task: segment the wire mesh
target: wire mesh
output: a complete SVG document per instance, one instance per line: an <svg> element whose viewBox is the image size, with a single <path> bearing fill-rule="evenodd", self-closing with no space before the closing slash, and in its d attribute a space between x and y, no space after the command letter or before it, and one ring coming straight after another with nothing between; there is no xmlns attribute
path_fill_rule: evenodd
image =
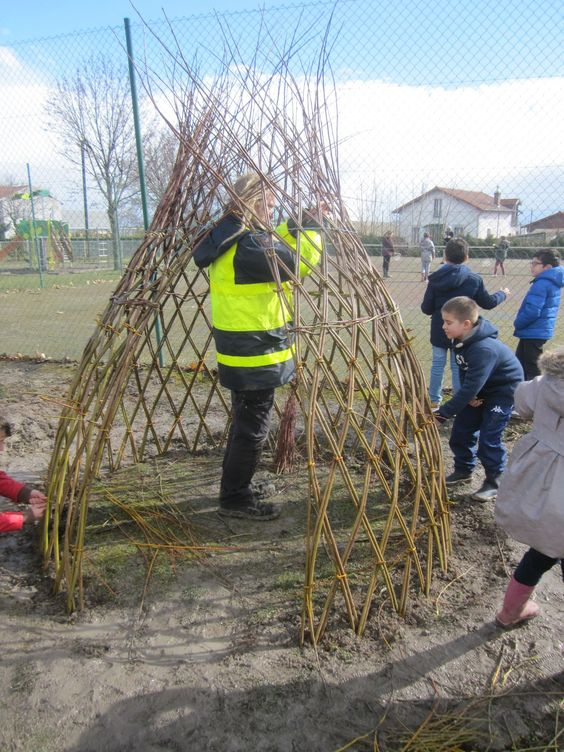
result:
<svg viewBox="0 0 564 752"><path fill-rule="evenodd" d="M45 554L55 562L57 584L66 583L70 606L81 579L80 562L90 479L106 461L114 469L125 457L142 458L149 442L164 452L178 432L188 449L215 440L206 421L210 405L228 415L225 397L207 360L211 340L206 278L190 267L191 247L203 225L222 210L220 193L240 168L260 170L275 186L281 212L300 220L302 203L314 196L331 206L323 268L312 273L314 288L297 297L298 391L307 440L313 510L308 542L302 635L319 640L338 592L353 628L362 634L378 581L383 581L394 606L403 612L413 578L427 591L436 555L444 567L450 544L440 448L428 408L421 367L426 370L428 321L418 310L425 287L420 269L422 232L436 241L438 265L446 230L470 239L474 269L494 274L495 248L503 236L511 244L501 283L514 288L513 298L491 317L509 340L513 315L528 280L528 260L539 245L560 245L558 199L562 146L554 137L553 120L529 114L545 102L558 109L561 63L557 55L523 55L524 48L544 44L539 25L519 36L513 12L506 24L516 35L510 50L500 36L491 60L480 33L495 26L504 6L455 22L463 31L442 41L427 6L408 4L402 9L354 0L134 25L137 74L141 83L147 182L154 217L150 233L143 234L124 46L119 29L92 32L64 45L64 62L55 53L45 77L41 113L29 119L53 161L44 163L26 140L27 186L17 169L4 188L3 306L14 324L5 327L6 350L82 359L59 430L49 493L55 508L54 533L45 539ZM389 280L379 277L382 237L391 231L395 248ZM40 284L37 323L24 304L30 278ZM152 419L164 407L171 421L168 433L160 436ZM192 385L203 372L211 385L201 401ZM363 472L358 478L344 459L345 452L358 456ZM197 420L189 433L181 417L188 404ZM529 152L525 160L516 142L525 127ZM170 386L174 375L184 388L180 402ZM319 573L328 563L335 571L320 585ZM59 540L59 524L66 505L65 536ZM329 502L344 494L346 511ZM317 457L327 451L323 468L315 468ZM375 32L386 17L386 34ZM34 52L57 41L45 39Z"/></svg>
<svg viewBox="0 0 564 752"><path fill-rule="evenodd" d="M439 265L445 227L471 240L471 268L490 277L494 268L494 246L501 235L509 236L511 248L504 282L513 292L508 302L488 315L511 343L513 317L530 281L527 260L537 247L564 246L564 217L561 204L564 149L558 126L564 116L561 7L557 0L545 0L534 6L504 2L467 7L436 2L406 2L400 7L381 0L338 0L334 3L285 4L274 8L148 21L132 16L133 49L137 59L149 207L152 213L164 192L176 151L149 96L141 70L145 65L164 80L175 80L164 47L176 42L187 57L197 52L201 72L210 74L217 65L222 28L227 31L242 60L253 51L262 26L276 27L278 37L268 41L273 53L294 30L322 29L331 17L330 59L336 94L340 148L339 171L341 195L377 269L381 269L381 237L391 228L398 253L391 261L389 287L414 338L414 348L427 371L429 358L428 319L418 311L422 293L419 242L425 229L434 237L438 253L430 271ZM142 216L134 145L124 28L110 26L63 36L33 40L1 48L3 111L0 117L0 135L4 148L0 178L0 318L4 336L2 352L78 359L121 273L142 240ZM77 89L90 87L84 123L73 122L72 106ZM100 130L109 123L121 151L105 172L101 166L110 153ZM169 117L172 103L163 95L155 104ZM562 326L557 327L555 341L564 342ZM468 191L461 201L451 192ZM494 290L500 281L492 279L487 285ZM305 43L300 58L308 58Z"/></svg>

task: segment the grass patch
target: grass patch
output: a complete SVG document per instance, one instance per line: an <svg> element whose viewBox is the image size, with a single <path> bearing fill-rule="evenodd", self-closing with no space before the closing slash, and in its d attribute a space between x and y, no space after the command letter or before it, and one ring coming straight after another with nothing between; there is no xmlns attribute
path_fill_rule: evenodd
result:
<svg viewBox="0 0 564 752"><path fill-rule="evenodd" d="M97 269L72 273L66 272L44 274L45 289L39 290L39 276L35 274L4 273L10 268L3 265L0 275L0 314L3 310L8 323L3 330L2 351L12 354L18 352L29 356L41 351L49 357L78 359L95 326L96 316L103 311L121 275L113 270ZM420 281L420 267L418 258L395 259L393 275L387 286L400 311L403 322L413 340L413 347L426 376L430 367L431 349L429 342L430 318L420 312L420 306L425 287ZM500 337L512 347L516 345L512 323L518 308L528 288L530 280L528 261L513 259L507 266L507 278L485 278L486 286L491 292L503 285L510 288L511 294L503 304L485 314L500 330ZM473 270L488 275L491 271L491 260L471 259L469 265ZM207 327L202 323L195 327L196 342L207 336ZM564 329L558 328L553 345L564 343ZM187 349L185 354L188 364L193 360L192 355ZM165 316L174 310L174 305L165 309ZM195 308L193 302L187 301L184 306ZM373 261L379 269L380 259L376 257ZM450 384L450 375L446 373L446 385ZM432 270L439 268L436 261ZM179 328L178 339L183 335Z"/></svg>
<svg viewBox="0 0 564 752"><path fill-rule="evenodd" d="M303 588L303 581L304 579L303 570L293 571L285 572L277 576L272 584L272 588L274 589L286 591L293 591Z"/></svg>
<svg viewBox="0 0 564 752"><path fill-rule="evenodd" d="M109 282L117 282L122 276L118 271L94 268L78 272L48 272L43 274L43 288L41 288L41 280L38 273L24 273L12 272L3 268L0 272L0 292L11 292L46 289L59 289L93 285Z"/></svg>
<svg viewBox="0 0 564 752"><path fill-rule="evenodd" d="M194 470L185 463L157 458L152 461L124 468L93 485L86 531L83 568L86 598L97 602L116 599L123 605L141 600L148 591L165 593L172 582L176 580L178 568L187 564L197 563L210 552L224 549L222 538L225 532L207 527L197 519L185 505L187 501L178 490Z"/></svg>

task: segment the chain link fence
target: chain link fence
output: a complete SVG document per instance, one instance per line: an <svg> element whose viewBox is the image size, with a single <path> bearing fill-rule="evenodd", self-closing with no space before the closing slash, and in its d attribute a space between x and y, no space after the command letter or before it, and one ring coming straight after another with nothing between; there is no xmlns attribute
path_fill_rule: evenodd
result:
<svg viewBox="0 0 564 752"><path fill-rule="evenodd" d="M379 269L382 235L391 230L398 253L391 261L389 287L413 336L416 352L425 364L430 359L429 322L419 309L425 286L420 274L420 240L427 231L438 249L431 271L441 262L445 231L466 237L471 246L470 267L488 277L494 272L495 247L503 235L510 243L504 279L485 279L491 291L507 285L512 293L507 302L488 314L511 345L513 318L530 282L529 260L538 248L552 246L564 253L564 143L560 131L564 116L561 4L558 0L541 0L537 3L477 3L466 16L460 6L436 0L392 4L384 0L341 0L155 21L132 18L130 26L136 73L145 173L147 211L150 218L164 190L176 154L175 139L162 120L175 115L160 81L182 88L184 84L166 50L177 49L212 77L226 37L251 66L257 38L268 39L275 59L280 40L292 38L302 62L324 47L331 66L327 92L337 100L341 191L351 218ZM0 317L3 353L78 359L125 266L143 237L144 222L124 26L104 28L0 48L1 92L0 137L4 147L0 165ZM554 340L564 342L564 330L559 322Z"/></svg>

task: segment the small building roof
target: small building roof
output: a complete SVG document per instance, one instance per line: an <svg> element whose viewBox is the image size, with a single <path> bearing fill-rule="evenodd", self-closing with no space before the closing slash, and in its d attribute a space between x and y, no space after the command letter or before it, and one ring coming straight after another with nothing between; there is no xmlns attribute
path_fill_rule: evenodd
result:
<svg viewBox="0 0 564 752"><path fill-rule="evenodd" d="M4 186L0 185L0 200L5 199L11 199L15 194L20 193L28 187L25 185L16 185Z"/></svg>
<svg viewBox="0 0 564 752"><path fill-rule="evenodd" d="M419 201L434 192L439 191L458 200L466 203L481 211L510 212L514 211L515 207L520 203L520 199L499 199L499 206L496 202L495 196L491 196L482 192L447 188L436 186L434 188L393 210L393 213L397 213L414 203Z"/></svg>
<svg viewBox="0 0 564 752"><path fill-rule="evenodd" d="M553 214L535 221L525 226L530 233L535 230L555 230L564 228L564 211L560 211Z"/></svg>

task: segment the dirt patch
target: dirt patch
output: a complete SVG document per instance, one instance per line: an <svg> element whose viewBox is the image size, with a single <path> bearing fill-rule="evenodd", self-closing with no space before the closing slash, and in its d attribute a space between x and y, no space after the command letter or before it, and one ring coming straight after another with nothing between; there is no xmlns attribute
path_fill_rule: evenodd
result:
<svg viewBox="0 0 564 752"><path fill-rule="evenodd" d="M143 539L123 511L100 504L91 515L92 535L85 611L68 619L59 598L50 595L50 578L41 574L33 532L0 537L0 607L4 644L0 660L1 749L6 751L243 750L372 750L557 748L563 737L556 712L564 692L562 584L555 570L546 575L537 591L542 614L525 628L504 633L491 623L508 577L525 549L495 530L492 507L457 498L452 506L453 552L448 574L436 573L430 598L413 594L405 621L394 614L383 595L375 602L364 638L356 638L339 612L333 616L319 650L298 647L304 539L304 484L298 475L277 479L278 495L286 504L280 519L267 523L223 522L215 512L220 453L212 451L192 460L179 450L104 480L106 490L133 486L140 497L158 473L163 479L167 504L176 506L196 539L217 545L217 550L204 558L192 551L181 557L160 557L154 565L154 577L146 583L146 558L129 541ZM64 396L75 370L72 365L0 362L0 408L13 419L18 431L2 466L16 477L41 484L47 467L58 416L56 400ZM419 745L404 746L425 718L418 735Z"/></svg>

